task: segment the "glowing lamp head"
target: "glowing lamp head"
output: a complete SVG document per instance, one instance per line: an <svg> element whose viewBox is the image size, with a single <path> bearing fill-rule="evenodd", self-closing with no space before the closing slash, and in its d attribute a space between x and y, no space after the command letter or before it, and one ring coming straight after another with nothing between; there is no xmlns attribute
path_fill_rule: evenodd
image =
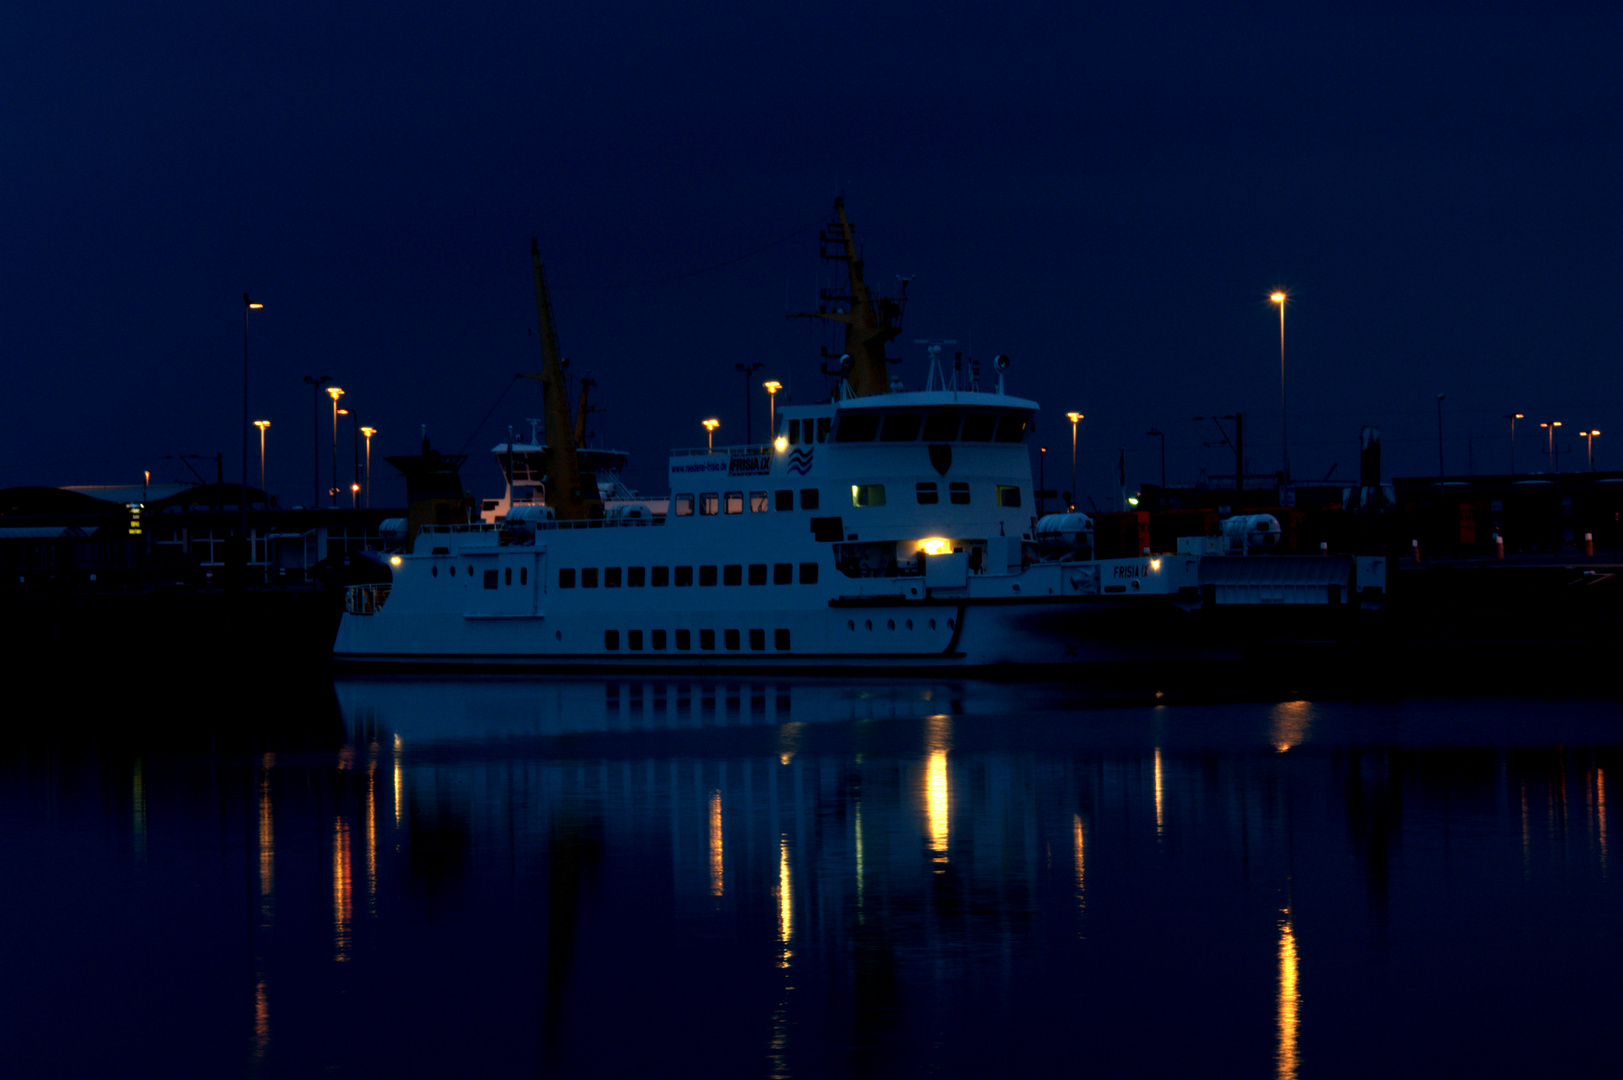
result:
<svg viewBox="0 0 1623 1080"><path fill-rule="evenodd" d="M328 386L327 390L334 403L346 392L344 390L335 386Z"/></svg>
<svg viewBox="0 0 1623 1080"><path fill-rule="evenodd" d="M362 426L360 430L363 435L364 436L369 439L376 434L378 429L368 426Z"/></svg>
<svg viewBox="0 0 1623 1080"><path fill-rule="evenodd" d="M1270 296L1270 301L1275 303L1284 304L1287 298L1287 294L1282 291L1275 291Z"/></svg>
<svg viewBox="0 0 1623 1080"><path fill-rule="evenodd" d="M261 429L262 432L272 424L269 420L253 420L253 425Z"/></svg>
<svg viewBox="0 0 1623 1080"><path fill-rule="evenodd" d="M770 395L775 395L782 387L781 382L774 380L770 380L763 383L763 387L767 390Z"/></svg>
<svg viewBox="0 0 1623 1080"><path fill-rule="evenodd" d="M787 436L780 435L775 438L774 443L775 450L780 453L786 451L788 444Z"/></svg>
<svg viewBox="0 0 1623 1080"><path fill-rule="evenodd" d="M1069 420L1074 424L1084 418L1083 414L1075 411L1071 411L1066 414Z"/></svg>
<svg viewBox="0 0 1623 1080"><path fill-rule="evenodd" d="M919 541L917 550L923 554L936 555L951 553L951 541L945 538L931 537Z"/></svg>
<svg viewBox="0 0 1623 1080"><path fill-rule="evenodd" d="M389 562L390 566L398 568L402 563L402 558L398 555L394 555L390 557Z"/></svg>

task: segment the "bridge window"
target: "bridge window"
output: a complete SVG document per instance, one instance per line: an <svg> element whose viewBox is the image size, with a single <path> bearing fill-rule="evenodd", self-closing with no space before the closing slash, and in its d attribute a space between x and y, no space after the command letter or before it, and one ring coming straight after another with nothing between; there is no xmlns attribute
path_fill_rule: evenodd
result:
<svg viewBox="0 0 1623 1080"><path fill-rule="evenodd" d="M939 494L936 482L918 482L916 486L917 502L921 505L930 505L937 504L939 500Z"/></svg>
<svg viewBox="0 0 1623 1080"><path fill-rule="evenodd" d="M967 482L951 482L949 486L950 503L957 505L966 505L970 503L970 490Z"/></svg>
<svg viewBox="0 0 1623 1080"><path fill-rule="evenodd" d="M816 419L816 441L820 443L827 441L830 432L831 424L831 418L824 417Z"/></svg>
<svg viewBox="0 0 1623 1080"><path fill-rule="evenodd" d="M983 442L991 440L995 430L997 418L994 413L969 413L964 420L961 436L963 441L972 442Z"/></svg>
<svg viewBox="0 0 1623 1080"><path fill-rule="evenodd" d="M858 413L841 416L839 425L834 432L835 442L861 442L872 441L877 433L881 414L873 413Z"/></svg>
<svg viewBox="0 0 1623 1080"><path fill-rule="evenodd" d="M1014 443L1022 441L1025 435L1028 422L1027 416L1019 414L1005 414L1000 418L995 439L1000 442Z"/></svg>
<svg viewBox="0 0 1623 1080"><path fill-rule="evenodd" d="M913 441L917 439L923 418L921 413L895 412L885 416L880 435L880 441L892 442Z"/></svg>
<svg viewBox="0 0 1623 1080"><path fill-rule="evenodd" d="M923 427L923 437L926 442L944 442L953 441L957 436L961 420L961 414L957 409L927 414Z"/></svg>

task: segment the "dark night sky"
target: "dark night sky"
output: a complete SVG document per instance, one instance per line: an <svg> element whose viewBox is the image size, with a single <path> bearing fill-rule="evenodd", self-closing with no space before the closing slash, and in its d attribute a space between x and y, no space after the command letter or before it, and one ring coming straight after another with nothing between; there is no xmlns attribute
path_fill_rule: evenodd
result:
<svg viewBox="0 0 1623 1080"><path fill-rule="evenodd" d="M539 364L527 244L539 235L566 354L598 380L597 441L632 451L634 483L661 488L666 448L703 443L702 417L720 417L719 441L742 440L744 390L735 363L760 361L803 402L826 395L815 357L822 337L783 314L815 305L816 228L843 189L877 284L915 274L900 354L909 384L925 374L920 338L954 338L981 359L1010 354L1009 390L1043 402L1038 438L1066 459L1069 409L1081 410L1081 492L1110 509L1117 453L1126 449L1130 480L1156 480L1162 428L1173 481L1232 468L1201 415L1246 410L1252 469L1278 468L1279 331L1269 289L1292 290L1286 333L1292 460L1298 479L1356 476L1359 426L1382 427L1389 477L1437 469L1436 393L1442 393L1448 471L1508 467L1508 411L1519 411L1517 468L1543 467L1540 419L1599 429L1597 465L1623 465L1623 396L1618 387L1623 10L1614 5L1298 5L1220 14L1213 5L744 5L360 5L89 2L11 10L0 33L0 106L9 148L0 182L9 220L0 268L0 485L124 483L189 476L169 455L225 453L227 479L240 475L243 290L267 305L252 318L250 413L270 419L270 487L288 505L309 500L313 433L307 374L331 374L378 436L374 456L414 451L422 423L440 449L475 455L463 477L478 495L499 493L487 449L539 408L539 386L512 377ZM379 463L377 502L401 501L402 488ZM1582 441L1567 437L1563 470L1584 466ZM765 393L754 392L755 434L765 425ZM323 487L331 435L323 398Z"/></svg>

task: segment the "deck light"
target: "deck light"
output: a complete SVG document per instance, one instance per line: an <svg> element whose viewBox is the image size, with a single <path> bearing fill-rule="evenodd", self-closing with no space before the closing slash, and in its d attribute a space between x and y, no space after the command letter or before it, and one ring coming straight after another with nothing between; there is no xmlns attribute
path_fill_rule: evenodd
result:
<svg viewBox="0 0 1623 1080"><path fill-rule="evenodd" d="M933 537L918 541L918 551L925 554L934 555L949 553L951 549L951 541L945 538Z"/></svg>
<svg viewBox="0 0 1623 1080"><path fill-rule="evenodd" d="M713 450L713 431L721 425L719 419L707 419L702 421L702 425L707 429L707 449Z"/></svg>

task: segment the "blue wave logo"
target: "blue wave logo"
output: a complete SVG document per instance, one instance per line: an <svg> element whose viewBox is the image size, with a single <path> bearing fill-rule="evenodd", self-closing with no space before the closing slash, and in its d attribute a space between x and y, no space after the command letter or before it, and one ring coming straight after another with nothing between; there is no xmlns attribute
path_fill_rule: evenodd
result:
<svg viewBox="0 0 1623 1080"><path fill-rule="evenodd" d="M801 449L797 449L791 453L787 470L790 473L795 473L803 476L812 468L815 446Z"/></svg>

